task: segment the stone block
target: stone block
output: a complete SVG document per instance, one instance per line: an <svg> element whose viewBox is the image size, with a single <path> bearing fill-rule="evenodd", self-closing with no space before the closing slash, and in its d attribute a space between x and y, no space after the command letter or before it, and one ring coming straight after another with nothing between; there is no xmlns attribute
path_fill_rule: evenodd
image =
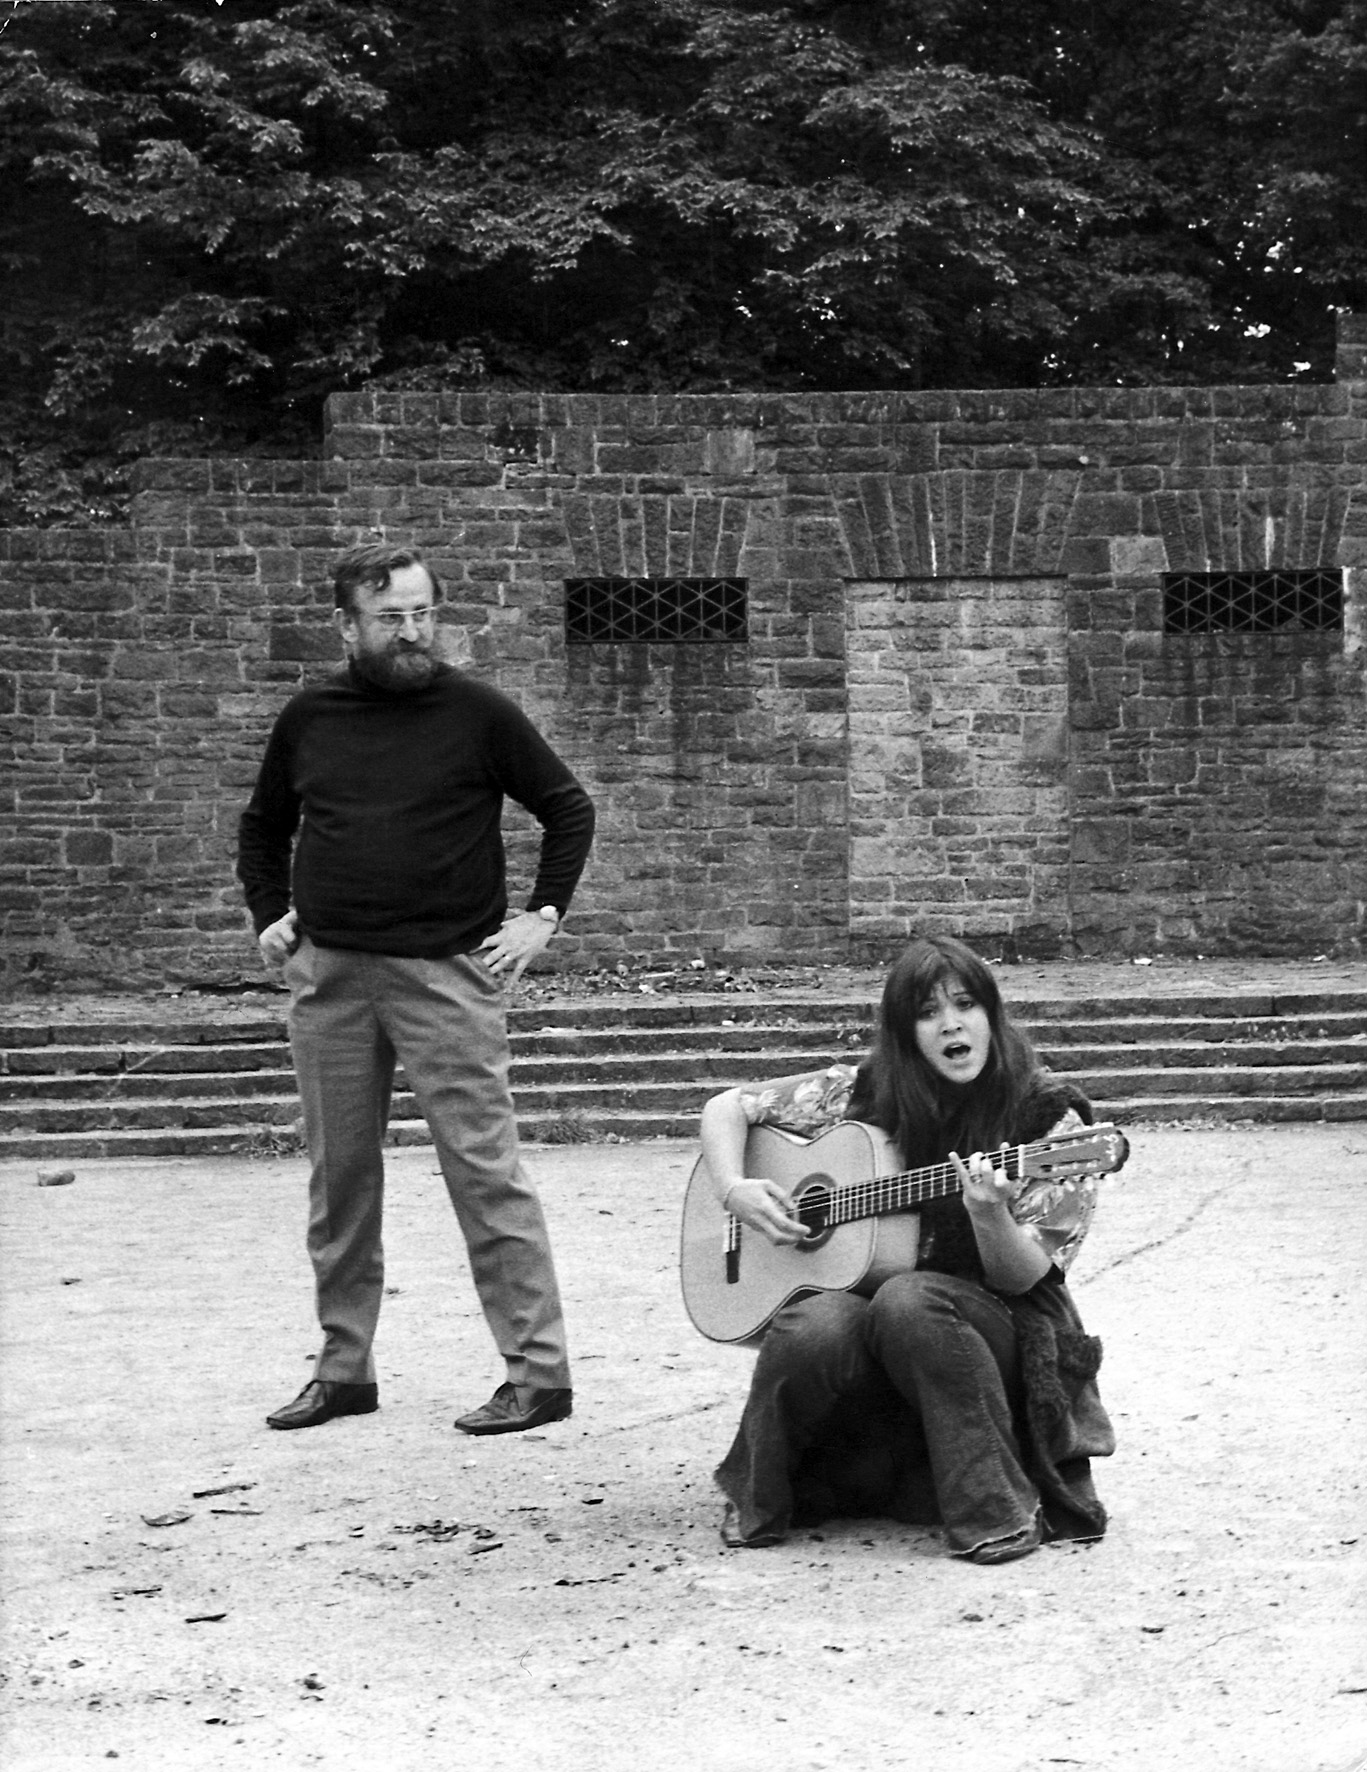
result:
<svg viewBox="0 0 1367 1772"><path fill-rule="evenodd" d="M1118 575L1160 573L1168 570L1168 558L1165 544L1161 536L1125 535L1113 537L1110 542L1110 564L1112 572Z"/></svg>
<svg viewBox="0 0 1367 1772"><path fill-rule="evenodd" d="M149 491L177 491L200 494L208 492L211 484L211 464L202 460L148 458L134 463L130 473L130 487L134 493Z"/></svg>
<svg viewBox="0 0 1367 1772"><path fill-rule="evenodd" d="M270 630L268 657L273 661L339 661L343 654L341 637L333 626L293 624L273 624Z"/></svg>
<svg viewBox="0 0 1367 1772"><path fill-rule="evenodd" d="M113 837L106 831L70 831L64 838L62 847L64 862L70 867L108 866L113 860Z"/></svg>
<svg viewBox="0 0 1367 1772"><path fill-rule="evenodd" d="M1129 859L1131 843L1131 828L1128 821L1113 819L1093 819L1078 816L1072 825L1072 854L1074 862L1080 865L1097 865L1109 867L1124 863Z"/></svg>
<svg viewBox="0 0 1367 1772"><path fill-rule="evenodd" d="M754 475L756 464L755 431L750 428L711 429L705 435L703 457L704 471L711 475L724 478Z"/></svg>
<svg viewBox="0 0 1367 1772"><path fill-rule="evenodd" d="M1108 540L1101 536L1085 537L1075 535L1069 538L1062 550L1060 561L1060 571L1071 576L1092 576L1109 573L1111 568L1110 545Z"/></svg>

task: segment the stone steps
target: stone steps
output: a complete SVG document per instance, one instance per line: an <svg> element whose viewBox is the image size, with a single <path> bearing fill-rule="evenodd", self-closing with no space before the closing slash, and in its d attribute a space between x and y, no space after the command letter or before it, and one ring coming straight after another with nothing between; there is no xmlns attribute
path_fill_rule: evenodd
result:
<svg viewBox="0 0 1367 1772"><path fill-rule="evenodd" d="M1050 1068L1096 1096L1140 1097L1165 1092L1208 1092L1222 1083L1230 1094L1301 1093L1323 1087L1339 1092L1367 1085L1367 1039L1298 1044L1291 1064L1286 1046L1255 1044L1244 1049L1196 1044L1134 1045L1120 1050L1097 1046L1042 1049ZM255 1110L275 1101L294 1105L294 1077L287 1067L231 1073L129 1071L118 1075L70 1074L0 1078L0 1135L12 1126L64 1123L69 1130L107 1115L111 1125L155 1120L157 1112L198 1111L208 1105ZM628 1095L644 1105L650 1093L707 1084L711 1092L761 1075L779 1075L848 1058L852 1053L825 1048L781 1049L769 1045L749 1052L677 1052L526 1060L516 1065L515 1086L524 1103L542 1096L550 1106L563 1098L606 1105ZM396 1073L395 1111L405 1118L411 1103L402 1070Z"/></svg>
<svg viewBox="0 0 1367 1772"><path fill-rule="evenodd" d="M1222 1022L1207 1026L1178 1021L1132 1020L1065 1025L1023 1023L1053 1069L1106 1066L1122 1051L1152 1063L1274 1065L1293 1049L1303 1063L1352 1062L1367 1055L1363 1015L1345 1013L1263 1023ZM728 1063L733 1056L758 1057L764 1062L863 1052L869 1028L796 1027L775 1021L703 1030L589 1031L534 1037L514 1034L512 1044L520 1081L527 1083L562 1066L587 1062L606 1068L695 1063L700 1052ZM142 1043L94 1047L71 1045L28 1048L8 1054L9 1066L0 1071L0 1099L82 1080L94 1088L195 1086L204 1075L240 1077L249 1087L257 1077L267 1089L279 1078L293 1075L284 1038L268 1044L236 1043L191 1047ZM692 1035L692 1046L683 1045L681 1035Z"/></svg>
<svg viewBox="0 0 1367 1772"><path fill-rule="evenodd" d="M0 1022L0 1136L6 1156L38 1159L275 1150L293 1146L298 1110L282 1015L156 1018ZM1190 997L1156 995L1115 1000L1048 998L1012 1006L1048 1063L1086 1089L1101 1116L1119 1121L1367 1119L1367 993L1339 991ZM729 1085L859 1056L869 1037L873 1004L863 998L706 998L645 1001L625 998L515 1008L510 1015L519 1116L525 1138L555 1142L693 1135L704 1099ZM426 1142L426 1129L399 1072L389 1133L396 1143Z"/></svg>

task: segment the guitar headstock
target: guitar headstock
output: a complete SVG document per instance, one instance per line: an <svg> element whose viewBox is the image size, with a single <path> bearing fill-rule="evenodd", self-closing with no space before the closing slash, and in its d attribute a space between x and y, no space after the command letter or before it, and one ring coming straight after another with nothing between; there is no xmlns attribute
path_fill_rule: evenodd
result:
<svg viewBox="0 0 1367 1772"><path fill-rule="evenodd" d="M1082 1175L1115 1172L1123 1166L1129 1156L1129 1144L1123 1133L1113 1124L1104 1123L1054 1135L1038 1144L1025 1146L1020 1151L1022 1175L1027 1178L1065 1180ZM1014 1159L1018 1153L1013 1150L1009 1155Z"/></svg>

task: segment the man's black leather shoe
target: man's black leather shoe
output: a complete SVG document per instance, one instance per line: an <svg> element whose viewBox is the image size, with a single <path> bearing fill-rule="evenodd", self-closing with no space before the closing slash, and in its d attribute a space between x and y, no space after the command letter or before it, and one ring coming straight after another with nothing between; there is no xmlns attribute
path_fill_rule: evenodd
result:
<svg viewBox="0 0 1367 1772"><path fill-rule="evenodd" d="M266 1418L269 1426L276 1429L294 1429L310 1427L340 1416L367 1414L378 1409L378 1389L376 1383L362 1384L314 1380L307 1384L295 1399Z"/></svg>
<svg viewBox="0 0 1367 1772"><path fill-rule="evenodd" d="M516 1386L510 1383L500 1385L490 1400L480 1408L456 1419L454 1426L467 1434L482 1435L521 1431L564 1419L571 1416L573 1393L569 1388L524 1388L521 1397Z"/></svg>

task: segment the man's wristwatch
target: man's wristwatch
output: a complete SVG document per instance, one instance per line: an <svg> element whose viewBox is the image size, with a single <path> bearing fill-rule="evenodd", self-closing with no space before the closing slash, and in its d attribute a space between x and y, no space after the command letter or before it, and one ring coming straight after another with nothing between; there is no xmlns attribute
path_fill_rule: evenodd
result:
<svg viewBox="0 0 1367 1772"><path fill-rule="evenodd" d="M554 930L558 927L561 919L558 911L553 905L544 904L537 909L535 914L550 924Z"/></svg>

